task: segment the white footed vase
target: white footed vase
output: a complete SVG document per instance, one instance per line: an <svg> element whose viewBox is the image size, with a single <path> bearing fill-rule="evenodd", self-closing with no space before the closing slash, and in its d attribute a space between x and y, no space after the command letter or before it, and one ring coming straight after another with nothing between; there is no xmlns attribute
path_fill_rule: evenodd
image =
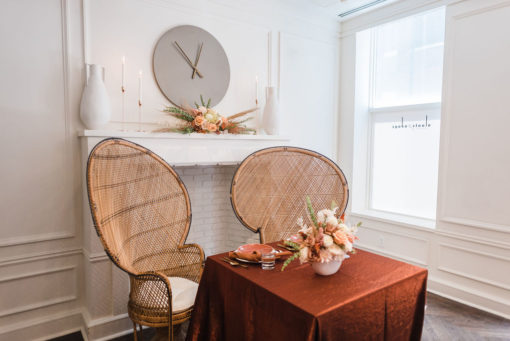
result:
<svg viewBox="0 0 510 341"><path fill-rule="evenodd" d="M278 135L280 131L280 127L279 106L277 95L275 87L266 87L266 102L263 114L262 126L264 131L267 135Z"/></svg>
<svg viewBox="0 0 510 341"><path fill-rule="evenodd" d="M341 265L343 260L332 260L334 261L324 262L325 263L317 262L312 262L312 267L315 272L319 275L326 276L334 274L338 271Z"/></svg>
<svg viewBox="0 0 510 341"><path fill-rule="evenodd" d="M111 108L108 96L103 80L104 67L96 64L88 65L90 73L87 83L82 95L80 110L80 117L82 121L88 129L98 129L104 126L110 121L111 113Z"/></svg>

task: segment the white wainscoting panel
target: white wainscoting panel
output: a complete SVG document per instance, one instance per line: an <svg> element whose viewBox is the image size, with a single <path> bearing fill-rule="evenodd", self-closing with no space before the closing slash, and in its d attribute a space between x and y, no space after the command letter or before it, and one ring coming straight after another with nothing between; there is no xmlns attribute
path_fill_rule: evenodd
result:
<svg viewBox="0 0 510 341"><path fill-rule="evenodd" d="M317 39L312 39L286 32L281 32L279 36L280 42L280 73L279 77L281 126L282 134L286 136L290 136L292 145L300 146L321 152L329 157L336 157L336 148L332 148L336 143L337 112L338 70L339 57L337 44Z"/></svg>
<svg viewBox="0 0 510 341"><path fill-rule="evenodd" d="M510 291L510 277L508 273L508 265L510 262L510 258L499 256L463 247L440 243L439 246L439 255L438 270L451 273L460 276L477 281L506 290Z"/></svg>
<svg viewBox="0 0 510 341"><path fill-rule="evenodd" d="M507 173L510 166L510 155L509 151L510 139L507 128L510 124L510 116L504 103L508 103L508 90L510 86L510 45L500 42L507 41L507 32L500 28L507 23L510 16L510 1L489 1L473 6L465 5L466 11L452 10L448 26L445 85L443 112L441 162L439 208L440 220L456 224L468 225L482 229L510 232L510 211L507 206L510 201L510 178Z"/></svg>

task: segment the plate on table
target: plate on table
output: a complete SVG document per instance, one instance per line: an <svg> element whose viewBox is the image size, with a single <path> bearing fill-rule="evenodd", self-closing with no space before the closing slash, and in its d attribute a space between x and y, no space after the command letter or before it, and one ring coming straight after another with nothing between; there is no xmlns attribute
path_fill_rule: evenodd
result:
<svg viewBox="0 0 510 341"><path fill-rule="evenodd" d="M265 244L244 244L246 245L239 246L236 250L236 252L252 252L257 251L261 253L263 253L274 252L274 248L269 245Z"/></svg>
<svg viewBox="0 0 510 341"><path fill-rule="evenodd" d="M265 244L246 244L239 247L234 251L236 252L247 253L258 252L262 254L263 253L268 253L270 252L275 253L276 251L274 248L269 245ZM242 258L236 257L236 260L246 263L250 263L255 264L260 263L260 261L256 261L244 259Z"/></svg>

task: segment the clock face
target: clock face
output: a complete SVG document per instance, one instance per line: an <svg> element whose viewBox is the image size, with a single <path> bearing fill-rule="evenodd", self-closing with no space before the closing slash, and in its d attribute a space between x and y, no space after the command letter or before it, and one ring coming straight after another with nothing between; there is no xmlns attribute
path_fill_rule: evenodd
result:
<svg viewBox="0 0 510 341"><path fill-rule="evenodd" d="M224 96L228 88L230 79L230 69L227 55L218 41L208 32L198 27L189 25L184 25L170 29L160 38L155 48L153 59L153 68L155 77L160 89L167 99L171 101L174 105L182 107L187 105L194 106L195 102L200 103L200 94L206 101L211 98L211 106L218 104Z"/></svg>

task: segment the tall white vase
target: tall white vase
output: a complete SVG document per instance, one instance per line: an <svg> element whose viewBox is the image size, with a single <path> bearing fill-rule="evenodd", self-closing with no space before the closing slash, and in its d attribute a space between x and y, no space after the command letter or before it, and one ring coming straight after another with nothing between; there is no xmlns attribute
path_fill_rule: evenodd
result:
<svg viewBox="0 0 510 341"><path fill-rule="evenodd" d="M262 123L264 132L269 135L278 135L280 131L280 127L279 106L277 95L275 87L266 87L266 102L263 114L263 118Z"/></svg>
<svg viewBox="0 0 510 341"><path fill-rule="evenodd" d="M111 113L111 108L108 96L103 80L103 74L104 68L100 65L93 64L89 66L90 74L82 96L80 108L80 117L82 121L88 129L98 129L102 127L110 121Z"/></svg>

